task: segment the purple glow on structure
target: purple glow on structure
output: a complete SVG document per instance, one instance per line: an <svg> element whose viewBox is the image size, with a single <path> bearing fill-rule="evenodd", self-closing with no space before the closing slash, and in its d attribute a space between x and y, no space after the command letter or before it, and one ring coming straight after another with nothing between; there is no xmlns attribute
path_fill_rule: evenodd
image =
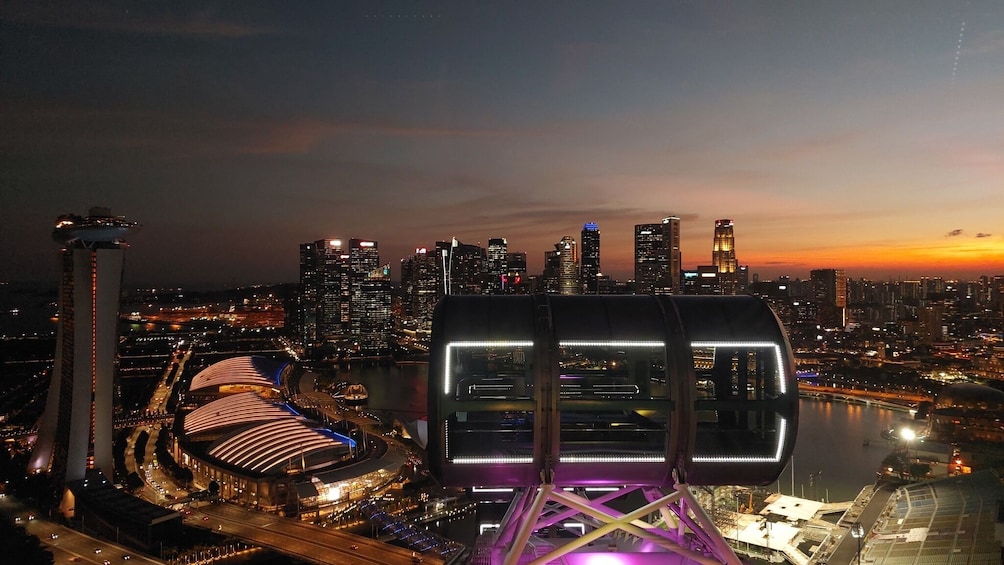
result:
<svg viewBox="0 0 1004 565"><path fill-rule="evenodd" d="M694 562L676 554L667 552L645 553L568 553L561 558L566 565L682 565Z"/></svg>

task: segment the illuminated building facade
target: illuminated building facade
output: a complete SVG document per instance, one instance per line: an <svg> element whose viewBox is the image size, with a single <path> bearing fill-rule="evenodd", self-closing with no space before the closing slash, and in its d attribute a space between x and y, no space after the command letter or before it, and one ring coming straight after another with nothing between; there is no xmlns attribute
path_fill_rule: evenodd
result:
<svg viewBox="0 0 1004 565"><path fill-rule="evenodd" d="M490 238L488 241L486 271L486 294L506 294L506 276L508 273L508 265L507 261L508 255L507 240L504 238Z"/></svg>
<svg viewBox="0 0 1004 565"><path fill-rule="evenodd" d="M599 276L601 272L600 261L600 231L597 224L591 222L585 224L581 232L580 242L581 246L581 268L580 272L583 292L585 294L597 294L599 290Z"/></svg>
<svg viewBox="0 0 1004 565"><path fill-rule="evenodd" d="M579 265L576 242L573 237L565 235L555 246L558 268L558 293L564 295L570 295L581 294L581 285L579 277Z"/></svg>
<svg viewBox="0 0 1004 565"><path fill-rule="evenodd" d="M486 288L485 273L486 254L485 249L477 245L465 244L454 238L450 242L442 241L436 242L436 253L438 260L438 269L443 294L483 294Z"/></svg>
<svg viewBox="0 0 1004 565"><path fill-rule="evenodd" d="M350 275L347 250L341 239L324 239L300 244L300 287L297 320L295 332L300 344L306 349L325 342L337 342L349 335L349 288L348 283Z"/></svg>
<svg viewBox="0 0 1004 565"><path fill-rule="evenodd" d="M378 353L389 348L388 341L392 328L391 304L392 296L390 265L385 264L360 277L353 290L352 303L352 337L358 344L360 350L369 353Z"/></svg>
<svg viewBox="0 0 1004 565"><path fill-rule="evenodd" d="M391 326L391 294L390 269L389 265L380 265L377 241L353 239L349 240L349 324L351 337L362 352L375 352L386 349Z"/></svg>
<svg viewBox="0 0 1004 565"><path fill-rule="evenodd" d="M61 494L66 483L83 479L89 469L98 469L109 479L113 479L113 392L121 282L127 236L139 226L113 215L106 208L92 208L88 217L69 215L59 217L52 236L61 246L61 273L56 354L45 410L29 465L29 472L50 472L57 492Z"/></svg>
<svg viewBox="0 0 1004 565"><path fill-rule="evenodd" d="M637 294L671 294L678 293L682 275L682 260L680 246L680 218L673 216L664 219L658 224L641 224L635 226L634 242L635 250L635 290Z"/></svg>
<svg viewBox="0 0 1004 565"><path fill-rule="evenodd" d="M507 252L507 265L506 294L525 294L529 293L529 281L527 277L527 257L526 252Z"/></svg>
<svg viewBox="0 0 1004 565"><path fill-rule="evenodd" d="M738 267L735 249L734 224L731 219L720 219L715 222L712 259L712 265L716 267L719 275L720 294L731 295L736 294L737 288L737 275Z"/></svg>
<svg viewBox="0 0 1004 565"><path fill-rule="evenodd" d="M437 289L436 257L425 248L418 248L412 256L402 259L401 264L401 287L404 298L402 308L405 318L415 323L418 329L431 329L432 317L435 305L439 297Z"/></svg>

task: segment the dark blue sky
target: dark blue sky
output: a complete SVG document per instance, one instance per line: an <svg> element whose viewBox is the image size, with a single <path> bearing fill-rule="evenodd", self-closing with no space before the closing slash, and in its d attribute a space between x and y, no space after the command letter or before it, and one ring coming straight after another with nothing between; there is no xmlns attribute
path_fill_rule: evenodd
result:
<svg viewBox="0 0 1004 565"><path fill-rule="evenodd" d="M604 271L622 279L631 276L632 226L675 214L682 218L684 266L709 263L714 218L734 218L739 260L761 274L805 276L810 268L843 267L853 276L978 275L1004 273L1004 3L990 0L964 3L925 2L353 2L279 3L239 2L103 3L7 1L0 8L0 207L3 211L1 279L55 279L55 246L48 237L55 216L101 204L144 224L128 254L127 281L229 284L296 280L297 244L331 236L378 239L383 260L395 267L407 252L454 236L471 243L507 236L511 249L527 251L532 271L539 271L544 251L589 220L601 225Z"/></svg>

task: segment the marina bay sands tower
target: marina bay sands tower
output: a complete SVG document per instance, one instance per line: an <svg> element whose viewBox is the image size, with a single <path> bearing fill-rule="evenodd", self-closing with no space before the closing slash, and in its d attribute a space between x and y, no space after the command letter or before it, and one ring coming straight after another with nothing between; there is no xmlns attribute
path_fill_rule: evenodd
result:
<svg viewBox="0 0 1004 565"><path fill-rule="evenodd" d="M92 208L88 216L66 215L58 217L52 236L60 245L61 277L59 291L57 342L54 366L44 414L40 422L37 440L29 464L29 472L50 472L56 491L62 493L65 483L84 478L88 469L98 469L111 479L113 473L113 380L123 263L127 234L139 228L138 224L113 216L107 208Z"/></svg>

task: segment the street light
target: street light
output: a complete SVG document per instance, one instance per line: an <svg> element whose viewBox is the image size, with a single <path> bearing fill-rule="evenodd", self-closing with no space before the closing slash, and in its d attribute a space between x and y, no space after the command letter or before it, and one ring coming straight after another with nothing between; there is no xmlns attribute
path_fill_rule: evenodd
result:
<svg viewBox="0 0 1004 565"><path fill-rule="evenodd" d="M857 561L858 565L860 565L861 561L861 540L865 534L862 524L858 522L852 525L850 532L853 538L857 539Z"/></svg>
<svg viewBox="0 0 1004 565"><path fill-rule="evenodd" d="M907 470L909 473L910 467L909 455L910 442L916 438L916 434L913 429L908 427L904 427L900 432L900 437L905 441L906 447L906 452Z"/></svg>

